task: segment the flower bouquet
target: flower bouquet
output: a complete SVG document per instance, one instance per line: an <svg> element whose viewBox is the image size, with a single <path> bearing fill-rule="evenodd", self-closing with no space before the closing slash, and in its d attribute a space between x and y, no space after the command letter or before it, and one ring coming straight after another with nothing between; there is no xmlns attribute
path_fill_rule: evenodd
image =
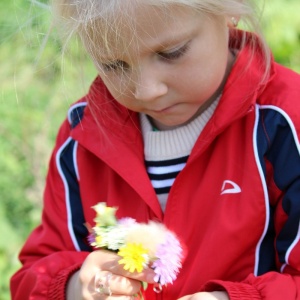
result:
<svg viewBox="0 0 300 300"><path fill-rule="evenodd" d="M116 252L120 257L118 263L124 265L124 269L130 272L141 272L146 268L152 268L156 274L154 280L158 284L154 286L154 292L161 292L162 286L173 283L177 276L181 267L181 263L183 258L183 249L181 244L175 234L166 228L163 224L151 221L147 224L143 223L138 223L135 219L127 217L118 220L115 215L117 208L109 207L104 203L99 203L92 208L96 211L95 226L90 229L89 241L90 245L96 248L102 248Z"/></svg>

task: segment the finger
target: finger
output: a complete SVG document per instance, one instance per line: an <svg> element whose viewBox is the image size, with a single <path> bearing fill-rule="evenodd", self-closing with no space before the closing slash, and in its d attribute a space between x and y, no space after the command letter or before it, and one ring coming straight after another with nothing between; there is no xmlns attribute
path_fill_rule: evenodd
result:
<svg viewBox="0 0 300 300"><path fill-rule="evenodd" d="M139 281L143 281L152 284L150 283L155 283L154 278L155 274L153 270L154 269L148 268L145 269L141 272L136 272L138 271L132 272L130 272L124 269L124 265L120 264L117 261L117 264L112 264L105 269L115 274L117 274L124 277L134 279Z"/></svg>
<svg viewBox="0 0 300 300"><path fill-rule="evenodd" d="M150 283L155 283L154 278L155 274L153 270L151 268L147 268L141 272L130 272L124 269L124 265L123 264L119 264L120 256L113 252L104 250L99 250L101 251L94 251L93 253L98 256L97 260L99 261L98 266L101 270L106 270L111 272L111 273L141 281L144 281ZM95 263L94 266L95 268Z"/></svg>
<svg viewBox="0 0 300 300"><path fill-rule="evenodd" d="M116 254L109 251L102 250L98 250L93 252L89 254L82 266L79 272L79 283L81 287L81 290L84 296L83 299L87 299L88 295L93 295L98 293L95 290L95 276L99 270L104 271L110 272L114 275L110 280L111 288L115 296L116 295L132 295L136 293L140 290L141 286L141 280L149 283L153 283L154 273L152 269L148 269L140 273L137 272L131 273L125 270L123 266L119 264L120 257Z"/></svg>
<svg viewBox="0 0 300 300"><path fill-rule="evenodd" d="M99 293L94 292L92 293L83 293L83 295L82 299L85 300L133 300L138 299L137 297L133 296L120 295L116 295L112 294L111 296L103 294L99 294Z"/></svg>
<svg viewBox="0 0 300 300"><path fill-rule="evenodd" d="M127 295L133 295L139 292L141 287L141 283L140 281L128 278L118 275L114 274L109 271L106 271L98 270L95 276L94 287L95 291L98 292L110 295L112 294Z"/></svg>

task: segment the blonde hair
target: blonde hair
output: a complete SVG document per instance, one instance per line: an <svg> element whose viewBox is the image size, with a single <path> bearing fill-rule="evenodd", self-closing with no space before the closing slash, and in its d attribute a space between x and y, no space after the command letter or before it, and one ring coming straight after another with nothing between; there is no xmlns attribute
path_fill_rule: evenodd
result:
<svg viewBox="0 0 300 300"><path fill-rule="evenodd" d="M270 66L271 56L269 49L261 32L259 24L260 15L256 6L253 0L108 0L52 0L54 12L55 20L62 32L64 41L69 41L73 35L78 35L82 41L86 49L96 64L97 51L105 50L109 52L109 39L113 38L109 32L113 30L117 39L120 34L125 21L129 25L134 8L139 5L149 5L160 8L163 8L166 14L169 6L174 5L192 9L202 14L206 14L210 16L237 16L244 31L242 42L240 43L239 50L245 46L246 38L246 31L254 32L259 38L251 38L250 45L253 50L253 55L258 42L264 59L262 66L264 69L262 81L268 78ZM118 12L123 16L121 20L118 20ZM230 35L235 41L234 35ZM132 31L134 35L134 27ZM232 33L237 32L232 30Z"/></svg>

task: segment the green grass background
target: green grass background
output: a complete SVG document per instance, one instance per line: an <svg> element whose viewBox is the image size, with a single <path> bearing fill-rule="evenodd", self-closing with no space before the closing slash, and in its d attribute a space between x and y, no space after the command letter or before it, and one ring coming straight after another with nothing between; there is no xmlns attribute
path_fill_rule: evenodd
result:
<svg viewBox="0 0 300 300"><path fill-rule="evenodd" d="M86 92L89 84L96 74L90 62L80 54L76 43L72 44L69 55L62 59L61 50L62 45L55 37L55 32L45 41L51 16L46 0L32 3L28 0L0 0L0 182L0 226L1 230L0 239L0 300L10 299L9 288L9 278L20 266L17 257L19 251L29 233L40 220L40 215L45 175L49 158L57 130L67 111L70 104ZM276 60L300 73L300 20L299 16L300 0L266 0L262 21L263 29Z"/></svg>

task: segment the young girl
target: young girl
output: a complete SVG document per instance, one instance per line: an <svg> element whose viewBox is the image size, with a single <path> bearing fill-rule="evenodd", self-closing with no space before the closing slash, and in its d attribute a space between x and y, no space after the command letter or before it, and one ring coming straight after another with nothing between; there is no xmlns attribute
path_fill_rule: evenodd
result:
<svg viewBox="0 0 300 300"><path fill-rule="evenodd" d="M184 300L236 299L289 300L300 299L300 250L299 235L300 207L300 109L300 76L274 62L268 49L260 35L237 29L238 23L251 24L253 10L246 0L81 0L56 0L55 9L64 22L64 29L69 33L77 33L100 74L91 86L89 93L70 108L67 119L59 131L47 178L42 223L30 236L20 254L23 266L13 277L11 283L12 299L134 299L141 288L141 280L150 284L144 293L145 299ZM107 206L117 207L117 217L131 217L142 223L153 220L163 223L179 237L186 246L187 253L178 277L172 285L164 286L161 293L153 292L154 273L151 267L139 273L126 271L118 262L120 258L114 252L101 250L93 251L87 242L88 231L85 223L94 224L95 213L91 207L99 202L106 202ZM95 275L102 278L101 288L95 288Z"/></svg>

